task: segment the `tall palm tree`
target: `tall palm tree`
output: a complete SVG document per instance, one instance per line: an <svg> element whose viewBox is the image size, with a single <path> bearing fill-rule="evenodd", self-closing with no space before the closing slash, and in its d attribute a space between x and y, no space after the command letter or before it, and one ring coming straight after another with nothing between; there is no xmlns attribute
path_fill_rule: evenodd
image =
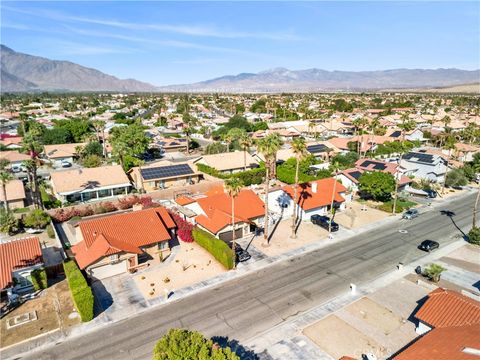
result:
<svg viewBox="0 0 480 360"><path fill-rule="evenodd" d="M292 149L296 159L296 167L295 176L294 191L293 208L292 225L292 229L291 238L294 239L296 238L297 208L298 196L297 191L298 193L299 173L299 169L300 161L305 157L307 152L305 140L302 138L295 138L292 143Z"/></svg>
<svg viewBox="0 0 480 360"><path fill-rule="evenodd" d="M253 141L251 137L246 133L245 133L240 137L239 142L241 147L242 147L244 154L244 169L246 172L247 168L246 159L246 154L248 150L253 143Z"/></svg>
<svg viewBox="0 0 480 360"><path fill-rule="evenodd" d="M397 174L400 176L400 178L398 179L397 179L394 174L395 179L395 183L394 200L392 208L392 212L395 216L398 196L398 190L400 179L401 181L401 173L400 171L402 158L405 151L404 143L402 142L401 141L400 148L400 153L398 167L399 170Z"/></svg>
<svg viewBox="0 0 480 360"><path fill-rule="evenodd" d="M329 227L328 232L330 237L331 231L331 224L333 220L334 214L334 202L336 191L336 186L338 181L336 178L337 174L338 176L338 171L340 167L339 162L335 162L331 164L331 169L333 170L334 174L334 183L332 191L331 204L330 210L331 212L331 216L329 222Z"/></svg>
<svg viewBox="0 0 480 360"><path fill-rule="evenodd" d="M445 142L444 146L442 147L446 150L448 150L447 160L444 179L442 186L442 190L441 191L443 195L445 192L446 180L450 162L452 153L452 150L456 149L455 143L455 139L452 137L448 137Z"/></svg>
<svg viewBox="0 0 480 360"><path fill-rule="evenodd" d="M278 134L274 133L264 138L259 140L257 147L259 152L264 156L265 162L265 168L266 172L265 179L265 207L264 230L264 241L263 246L268 246L268 222L269 218L268 207L268 203L269 187L271 175L269 170L274 162L275 160L277 151L281 148L282 142Z"/></svg>
<svg viewBox="0 0 480 360"><path fill-rule="evenodd" d="M29 161L25 162L27 166L27 170L29 170L31 174L31 181L30 185L34 204L37 208L43 209L43 204L41 200L39 188L37 171L38 169L38 154L42 151L41 144L37 140L40 134L36 128L30 128L23 138L23 150L27 152L30 157Z"/></svg>
<svg viewBox="0 0 480 360"><path fill-rule="evenodd" d="M478 190L478 191L476 199L474 206L473 213L472 228L476 228L476 215L478 211L478 205L480 198L480 184Z"/></svg>
<svg viewBox="0 0 480 360"><path fill-rule="evenodd" d="M105 121L101 120L94 120L93 122L92 120L92 125L95 131L96 135L97 141L102 144L102 151L103 157L106 157L106 146L104 133L105 127ZM100 141L100 135L101 133L101 137L102 141Z"/></svg>
<svg viewBox="0 0 480 360"><path fill-rule="evenodd" d="M235 210L234 201L240 192L243 187L243 182L238 178L233 177L226 180L225 183L225 187L229 196L230 196L231 200L232 213L231 217L232 231L232 250L235 254L236 243L235 222ZM234 269L235 267L235 260L234 262Z"/></svg>
<svg viewBox="0 0 480 360"><path fill-rule="evenodd" d="M408 132L415 129L416 125L415 121L411 120L410 120L408 111L402 114L401 119L402 122L398 125L402 132L402 141L405 141L406 132Z"/></svg>
<svg viewBox="0 0 480 360"><path fill-rule="evenodd" d="M10 211L8 203L6 187L9 181L13 180L13 175L5 169L0 170L0 182L2 189L2 193L4 201L4 207L7 213Z"/></svg>

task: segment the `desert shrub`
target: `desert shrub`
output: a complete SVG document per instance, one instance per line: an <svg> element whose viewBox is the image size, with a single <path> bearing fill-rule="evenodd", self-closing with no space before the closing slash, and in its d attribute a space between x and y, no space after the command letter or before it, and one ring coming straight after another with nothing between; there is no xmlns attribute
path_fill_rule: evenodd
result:
<svg viewBox="0 0 480 360"><path fill-rule="evenodd" d="M196 242L210 253L218 261L227 269L232 269L234 265L235 257L234 253L225 242L221 240L216 238L209 233L196 227L192 231L193 238Z"/></svg>
<svg viewBox="0 0 480 360"><path fill-rule="evenodd" d="M179 359L188 360L195 360L199 359L206 360L241 360L229 347L223 348L213 343L213 341L205 338L202 334L196 331L191 331L183 329L170 329L168 333L161 338L156 344L153 351L153 360L175 360Z"/></svg>
<svg viewBox="0 0 480 360"><path fill-rule="evenodd" d="M468 234L468 239L469 243L476 245L480 245L480 227L472 227Z"/></svg>
<svg viewBox="0 0 480 360"><path fill-rule="evenodd" d="M75 306L83 322L87 322L93 319L93 311L94 299L93 294L82 273L75 262L71 260L68 260L63 263L65 273Z"/></svg>
<svg viewBox="0 0 480 360"><path fill-rule="evenodd" d="M48 285L47 284L47 276L46 272L44 268L40 268L32 271L31 274L32 282L35 290L37 290L46 289Z"/></svg>
<svg viewBox="0 0 480 360"><path fill-rule="evenodd" d="M9 235L14 233L19 230L18 229L18 221L13 215L11 212L7 212L2 206L0 209L0 232L9 234Z"/></svg>
<svg viewBox="0 0 480 360"><path fill-rule="evenodd" d="M47 213L40 209L35 209L33 210L27 214L23 221L24 225L28 227L37 228L44 228L48 225L50 221L50 217Z"/></svg>

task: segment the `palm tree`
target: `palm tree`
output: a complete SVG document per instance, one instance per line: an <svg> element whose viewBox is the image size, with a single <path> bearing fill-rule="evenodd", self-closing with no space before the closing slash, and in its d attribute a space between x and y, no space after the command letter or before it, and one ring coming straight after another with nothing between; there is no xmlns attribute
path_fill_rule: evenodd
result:
<svg viewBox="0 0 480 360"><path fill-rule="evenodd" d="M9 208L6 187L9 181L13 180L13 175L4 169L3 168L0 172L0 183L2 188L2 192L4 201L4 207L6 212L9 213L10 209Z"/></svg>
<svg viewBox="0 0 480 360"><path fill-rule="evenodd" d="M240 145L242 148L244 152L244 169L246 172L247 168L246 159L246 154L248 150L253 143L253 141L251 137L246 133L245 133L240 137L239 141Z"/></svg>
<svg viewBox="0 0 480 360"><path fill-rule="evenodd" d="M95 131L96 135L97 141L102 144L102 151L103 157L106 157L106 148L104 132L105 128L105 121L101 120L94 120L93 122L92 120L92 125ZM100 141L100 133L101 135L102 141Z"/></svg>
<svg viewBox="0 0 480 360"><path fill-rule="evenodd" d="M235 254L236 243L235 222L235 210L234 201L240 192L243 186L242 181L238 178L233 177L226 180L225 183L225 187L229 196L230 196L231 200L232 214L231 218L232 230L232 250ZM234 269L235 267L235 260L234 262Z"/></svg>
<svg viewBox="0 0 480 360"><path fill-rule="evenodd" d="M445 190L447 175L451 158L452 150L456 149L455 143L455 139L452 137L448 137L445 142L443 148L448 151L447 161L446 166L444 180L442 186L442 194L444 194Z"/></svg>
<svg viewBox="0 0 480 360"><path fill-rule="evenodd" d="M33 199L35 207L43 209L43 204L40 196L37 172L38 166L38 154L42 151L41 146L37 139L40 135L37 129L30 128L28 132L24 135L23 140L23 148L30 156L30 160L23 163L27 164L27 170L29 170L31 175L31 180L30 185Z"/></svg>
<svg viewBox="0 0 480 360"><path fill-rule="evenodd" d="M411 120L410 120L408 112L404 112L401 117L402 123L398 125L402 132L402 141L405 141L406 132L408 132L415 129L416 128L416 124L415 121Z"/></svg>
<svg viewBox="0 0 480 360"><path fill-rule="evenodd" d="M441 273L447 270L440 265L434 263L430 264L431 265L425 269L425 273L430 279L431 280L436 283L440 280Z"/></svg>
<svg viewBox="0 0 480 360"><path fill-rule="evenodd" d="M394 200L392 208L392 212L395 216L398 196L398 188L401 177L402 176L400 171L402 158L405 151L404 143L402 142L401 141L400 148L400 153L398 167L399 171L396 173L399 175L394 175L395 179L395 185ZM401 176L397 180L396 176Z"/></svg>
<svg viewBox="0 0 480 360"><path fill-rule="evenodd" d="M478 205L480 198L480 184L478 190L478 191L476 199L474 206L473 213L472 228L476 228L476 215L478 211Z"/></svg>
<svg viewBox="0 0 480 360"><path fill-rule="evenodd" d="M296 159L296 165L295 178L294 191L293 208L292 225L292 229L291 238L294 239L296 238L296 233L297 211L297 206L298 196L297 191L299 179L298 180L299 174L299 165L301 160L305 157L306 153L306 144L304 138L295 138L292 143L292 149Z"/></svg>
<svg viewBox="0 0 480 360"><path fill-rule="evenodd" d="M333 220L334 214L334 202L336 191L337 180L336 177L338 173L339 167L340 167L338 162L335 162L331 164L331 168L333 171L335 175L334 178L334 183L332 192L331 205L330 212L331 210L331 216L329 222L329 230L328 228L329 235L330 237L331 231L331 224Z"/></svg>
<svg viewBox="0 0 480 360"><path fill-rule="evenodd" d="M259 152L264 156L265 160L265 168L266 172L265 179L265 207L264 230L264 241L263 246L268 246L268 222L269 218L268 209L268 199L270 178L271 176L269 170L276 157L276 152L280 149L282 142L277 133L273 133L264 138L259 140L257 147Z"/></svg>

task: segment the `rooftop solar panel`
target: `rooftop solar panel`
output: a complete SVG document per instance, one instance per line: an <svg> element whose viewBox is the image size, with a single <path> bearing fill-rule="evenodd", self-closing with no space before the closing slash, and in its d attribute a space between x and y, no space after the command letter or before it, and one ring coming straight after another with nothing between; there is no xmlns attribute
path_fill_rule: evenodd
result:
<svg viewBox="0 0 480 360"><path fill-rule="evenodd" d="M357 180L359 180L359 179L362 174L362 173L358 171L355 171L348 174Z"/></svg>
<svg viewBox="0 0 480 360"><path fill-rule="evenodd" d="M329 148L323 144L315 144L317 145L313 145L307 146L307 151L311 153L316 153L325 152L329 150Z"/></svg>
<svg viewBox="0 0 480 360"><path fill-rule="evenodd" d="M401 136L401 131L395 131L389 136L392 137L396 138Z"/></svg>
<svg viewBox="0 0 480 360"><path fill-rule="evenodd" d="M373 164L373 169L378 170L382 170L386 169L386 165L380 162L370 161L371 160L367 160L360 164L360 167L368 168L369 166Z"/></svg>
<svg viewBox="0 0 480 360"><path fill-rule="evenodd" d="M174 165L159 167L154 168L142 169L140 171L144 180L149 180L166 178L185 175L194 174L194 172L188 164L177 164L179 165Z"/></svg>

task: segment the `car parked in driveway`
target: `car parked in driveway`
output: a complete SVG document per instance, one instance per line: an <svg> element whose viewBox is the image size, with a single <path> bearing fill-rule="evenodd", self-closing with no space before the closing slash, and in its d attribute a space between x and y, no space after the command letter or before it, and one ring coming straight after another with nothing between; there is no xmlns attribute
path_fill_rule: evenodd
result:
<svg viewBox="0 0 480 360"><path fill-rule="evenodd" d="M312 215L311 217L311 221L312 223L320 226L328 230L329 228L330 221L331 221L331 231L334 232L339 230L339 226L336 222L329 220L331 219L327 216L316 215Z"/></svg>
<svg viewBox="0 0 480 360"><path fill-rule="evenodd" d="M72 163L68 162L70 161L62 160L61 163L62 168L67 168L72 167Z"/></svg>
<svg viewBox="0 0 480 360"><path fill-rule="evenodd" d="M403 213L402 218L405 219L410 220L419 216L419 213L417 209L409 209Z"/></svg>
<svg viewBox="0 0 480 360"><path fill-rule="evenodd" d="M423 240L418 247L421 250L428 252L439 248L439 243L435 241L431 240Z"/></svg>
<svg viewBox="0 0 480 360"><path fill-rule="evenodd" d="M248 260L252 257L251 256L246 249L245 251L239 244L236 244L235 250L236 260L238 262L243 262Z"/></svg>

